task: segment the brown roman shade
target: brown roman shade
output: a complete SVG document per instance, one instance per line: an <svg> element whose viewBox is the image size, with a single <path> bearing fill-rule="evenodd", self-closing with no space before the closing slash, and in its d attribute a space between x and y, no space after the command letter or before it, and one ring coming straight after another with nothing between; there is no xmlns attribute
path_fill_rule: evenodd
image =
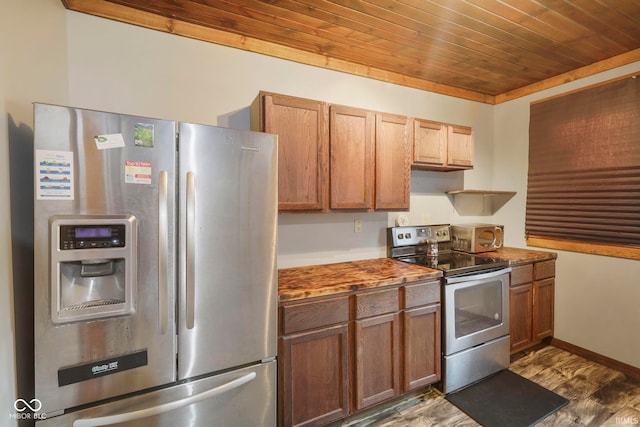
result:
<svg viewBox="0 0 640 427"><path fill-rule="evenodd" d="M628 76L622 79L535 103L530 106L528 191L526 209L526 228L527 240L547 239L611 245L621 245L640 248L640 78Z"/></svg>

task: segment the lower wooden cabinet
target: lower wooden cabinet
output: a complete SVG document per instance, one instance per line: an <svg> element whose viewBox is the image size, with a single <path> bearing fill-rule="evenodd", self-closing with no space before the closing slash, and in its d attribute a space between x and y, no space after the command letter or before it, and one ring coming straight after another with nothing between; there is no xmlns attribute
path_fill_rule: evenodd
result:
<svg viewBox="0 0 640 427"><path fill-rule="evenodd" d="M539 341L547 337L553 336L554 324L554 303L555 281L554 277L538 281L534 281L533 286L533 300L533 337L535 341Z"/></svg>
<svg viewBox="0 0 640 427"><path fill-rule="evenodd" d="M532 333L533 327L533 287L532 283L510 287L510 333L511 351L515 352L532 345L533 341L533 337Z"/></svg>
<svg viewBox="0 0 640 427"><path fill-rule="evenodd" d="M512 354L530 347L539 343L545 338L553 336L554 320L555 260L548 260L514 267L511 274L510 295L510 322L511 350Z"/></svg>
<svg viewBox="0 0 640 427"><path fill-rule="evenodd" d="M428 306L403 311L403 329L404 357L402 374L402 392L408 392L419 389L436 382L441 378L441 344L440 340L441 316L440 304L433 304Z"/></svg>
<svg viewBox="0 0 640 427"><path fill-rule="evenodd" d="M346 417L349 413L348 374L348 327L346 324L281 338L279 344L279 408L280 424L287 426L321 426Z"/></svg>
<svg viewBox="0 0 640 427"><path fill-rule="evenodd" d="M324 426L409 392L419 390L440 379L440 281L409 283L404 286L354 293L340 297L330 297L282 304L279 309L278 396L279 426Z"/></svg>
<svg viewBox="0 0 640 427"><path fill-rule="evenodd" d="M362 410L381 402L395 397L400 394L400 350L399 317L398 313L393 313L355 321L355 390L354 400L355 410Z"/></svg>

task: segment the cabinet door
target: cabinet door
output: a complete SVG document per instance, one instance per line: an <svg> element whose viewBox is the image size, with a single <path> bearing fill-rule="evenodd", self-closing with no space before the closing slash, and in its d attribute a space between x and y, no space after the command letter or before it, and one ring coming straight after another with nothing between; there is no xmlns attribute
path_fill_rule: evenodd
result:
<svg viewBox="0 0 640 427"><path fill-rule="evenodd" d="M405 311L403 314L404 322L403 336L404 340L403 356L403 392L415 390L438 381L441 373L440 328L440 304Z"/></svg>
<svg viewBox="0 0 640 427"><path fill-rule="evenodd" d="M355 410L363 409L399 395L400 389L400 377L399 364L400 360L399 323L399 313L394 313L355 321L355 391L354 402Z"/></svg>
<svg viewBox="0 0 640 427"><path fill-rule="evenodd" d="M280 211L305 210L322 210L328 207L328 105L322 102L275 94L265 94L263 99L264 121L263 131L278 135L278 198Z"/></svg>
<svg viewBox="0 0 640 427"><path fill-rule="evenodd" d="M346 417L349 412L348 385L348 326L344 324L307 333L280 338L278 359L279 391L279 408L280 426L320 426Z"/></svg>
<svg viewBox="0 0 640 427"><path fill-rule="evenodd" d="M373 209L374 171L374 147L375 128L374 113L366 110L341 106L330 106L330 113L330 205L332 209Z"/></svg>
<svg viewBox="0 0 640 427"><path fill-rule="evenodd" d="M413 164L426 165L445 166L447 159L447 127L444 123L435 122L419 119L414 119L413 157Z"/></svg>
<svg viewBox="0 0 640 427"><path fill-rule="evenodd" d="M449 166L456 166L468 168L473 166L474 149L472 128L463 126L449 125L448 138L448 158L447 162Z"/></svg>
<svg viewBox="0 0 640 427"><path fill-rule="evenodd" d="M392 209L405 210L409 209L410 174L412 129L409 125L409 121L407 117L389 114L377 113L376 118L375 140L376 146L376 184L375 209Z"/></svg>
<svg viewBox="0 0 640 427"><path fill-rule="evenodd" d="M511 353L527 347L532 343L532 317L533 295L533 287L532 283L521 285L510 288L510 331Z"/></svg>
<svg viewBox="0 0 640 427"><path fill-rule="evenodd" d="M533 289L533 336L534 340L539 340L553 335L554 325L554 279L550 278L543 280L534 282Z"/></svg>

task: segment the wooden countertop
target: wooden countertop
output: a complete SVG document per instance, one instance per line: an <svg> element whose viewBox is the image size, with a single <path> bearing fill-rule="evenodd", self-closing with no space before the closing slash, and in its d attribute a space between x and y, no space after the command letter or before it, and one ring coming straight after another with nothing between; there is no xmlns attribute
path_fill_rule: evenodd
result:
<svg viewBox="0 0 640 427"><path fill-rule="evenodd" d="M384 286L399 285L408 282L423 280L438 280L442 275L441 271L388 258L366 260L280 269L278 273L278 286L280 301L285 302L309 298L341 294ZM509 261L509 265L515 266L528 263L556 259L557 253L525 249L506 247L495 251L482 253L482 255L497 259Z"/></svg>
<svg viewBox="0 0 640 427"><path fill-rule="evenodd" d="M408 282L423 280L437 280L442 276L442 272L427 267L419 266L388 258L366 260L280 269L278 273L278 284L280 301L285 302L294 300L339 294L385 286L398 285Z"/></svg>
<svg viewBox="0 0 640 427"><path fill-rule="evenodd" d="M503 248L493 251L482 253L482 255L496 259L509 261L509 265L514 266L527 263L543 261L555 259L557 258L557 254L553 252L548 252L535 250L507 247L503 247Z"/></svg>

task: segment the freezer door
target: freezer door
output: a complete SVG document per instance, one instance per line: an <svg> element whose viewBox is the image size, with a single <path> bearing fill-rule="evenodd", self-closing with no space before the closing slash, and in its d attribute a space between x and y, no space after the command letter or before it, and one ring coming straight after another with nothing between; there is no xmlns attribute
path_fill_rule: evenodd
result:
<svg viewBox="0 0 640 427"><path fill-rule="evenodd" d="M178 378L183 379L259 361L276 355L277 279L276 268L277 176L277 143L274 135L181 123L179 127L180 176L179 185L180 249L178 343Z"/></svg>
<svg viewBox="0 0 640 427"><path fill-rule="evenodd" d="M271 427L276 426L276 361L252 366L235 371L186 383L150 393L140 395L72 413L36 422L36 427L90 427L112 425L119 427L177 427L226 426Z"/></svg>
<svg viewBox="0 0 640 427"><path fill-rule="evenodd" d="M49 105L35 104L35 286L34 293L35 325L35 397L41 401L43 412L51 413L87 403L173 382L176 376L175 313L175 206L176 126L175 122ZM112 232L104 224L113 222L117 218L123 232L117 238L122 247L81 249L80 244ZM79 245L72 250L65 246L74 224L83 224L72 237ZM131 303L119 311L109 310L121 297ZM111 277L121 273L133 293L122 290L123 282ZM67 181L67 188L57 189L54 182ZM98 258L99 263L87 262L87 258ZM55 285L56 280L63 284L60 291ZM74 315L87 311L92 316ZM63 237L63 227L71 227ZM57 306L66 311L56 314Z"/></svg>

